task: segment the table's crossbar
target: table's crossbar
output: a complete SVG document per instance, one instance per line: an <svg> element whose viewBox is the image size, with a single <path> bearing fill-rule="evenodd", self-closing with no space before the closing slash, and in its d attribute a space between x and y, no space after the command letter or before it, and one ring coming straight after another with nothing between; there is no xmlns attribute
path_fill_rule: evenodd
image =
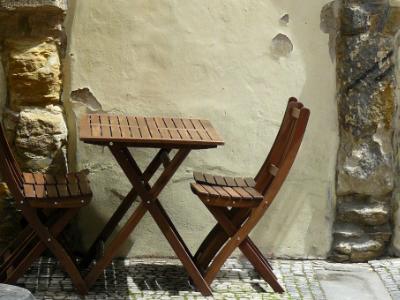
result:
<svg viewBox="0 0 400 300"><path fill-rule="evenodd" d="M208 120L176 118L156 117L142 117L118 115L98 114L90 114L83 117L80 124L80 136L83 141L90 142L108 142L113 141L135 143L165 143L179 145L199 145L215 147L224 143L222 139Z"/></svg>

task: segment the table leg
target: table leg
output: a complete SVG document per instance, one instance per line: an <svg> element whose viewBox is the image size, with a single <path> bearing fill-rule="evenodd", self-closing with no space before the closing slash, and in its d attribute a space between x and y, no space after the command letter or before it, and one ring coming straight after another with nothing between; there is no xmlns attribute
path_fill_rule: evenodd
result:
<svg viewBox="0 0 400 300"><path fill-rule="evenodd" d="M126 223L111 242L107 248L103 257L98 261L96 263L87 275L86 274L85 281L89 288L94 284L98 277L103 271L111 262L119 248L123 244L140 221L148 210L145 205L142 201Z"/></svg>
<svg viewBox="0 0 400 300"><path fill-rule="evenodd" d="M106 242L121 220L137 198L137 193L133 188L119 206L96 239L92 244L84 258L81 263L82 266L87 267L92 260L93 260L96 253L97 245L102 242ZM161 149L154 158L146 169L143 175L143 181L147 182L151 179L159 167L163 164L164 160L163 157L171 151L171 149Z"/></svg>

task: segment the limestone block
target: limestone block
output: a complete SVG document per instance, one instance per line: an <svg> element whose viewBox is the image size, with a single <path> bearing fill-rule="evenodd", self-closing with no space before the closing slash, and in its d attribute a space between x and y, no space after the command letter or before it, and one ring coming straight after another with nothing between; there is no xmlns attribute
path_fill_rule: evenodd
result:
<svg viewBox="0 0 400 300"><path fill-rule="evenodd" d="M384 244L378 241L372 239L362 238L360 239L354 239L344 240L336 239L333 246L334 253L332 257L335 261L344 261L348 260L352 262L364 262L369 260L375 258L383 253L384 248Z"/></svg>
<svg viewBox="0 0 400 300"><path fill-rule="evenodd" d="M372 135L380 123L384 124L386 128L390 128L394 116L395 78L392 56L393 56L393 39L385 36L379 33L370 33L366 38L362 35L342 37L339 41L337 48L338 65L337 67L339 100L339 116L342 127L346 130L351 132L356 137L368 134Z"/></svg>
<svg viewBox="0 0 400 300"><path fill-rule="evenodd" d="M393 151L391 145L392 131L380 127L372 137L357 140L348 134L342 136L342 141L340 146L338 155L337 186L337 195L341 196L352 194L356 194L378 196L383 196L389 193L393 190L394 181L393 166L392 167L393 159Z"/></svg>
<svg viewBox="0 0 400 300"><path fill-rule="evenodd" d="M0 11L4 11L27 10L33 10L31 9L40 10L48 10L67 11L67 0L0 0Z"/></svg>
<svg viewBox="0 0 400 300"><path fill-rule="evenodd" d="M39 40L25 39L23 40L7 40L6 45L6 50L8 54L6 58L6 68L11 108L16 109L24 105L40 105L52 103L58 103L60 99L61 84L61 77L60 60L57 47L54 41L50 40Z"/></svg>
<svg viewBox="0 0 400 300"><path fill-rule="evenodd" d="M364 200L366 201L346 201L342 202L338 205L337 216L337 220L339 221L356 224L369 225L375 226L376 225L382 225L388 222L390 217L390 209L389 202L380 202L369 199Z"/></svg>
<svg viewBox="0 0 400 300"><path fill-rule="evenodd" d="M41 171L47 171L53 173L61 173L66 171L66 155L67 129L62 109L58 106L49 105L45 108L26 108L22 110L19 116L15 138L15 143L16 151L25 169Z"/></svg>
<svg viewBox="0 0 400 300"><path fill-rule="evenodd" d="M342 18L342 24L341 29L343 34L357 34L362 33L368 31L371 24L369 11L365 10L363 6L355 4L348 4L343 6L342 11L341 20Z"/></svg>

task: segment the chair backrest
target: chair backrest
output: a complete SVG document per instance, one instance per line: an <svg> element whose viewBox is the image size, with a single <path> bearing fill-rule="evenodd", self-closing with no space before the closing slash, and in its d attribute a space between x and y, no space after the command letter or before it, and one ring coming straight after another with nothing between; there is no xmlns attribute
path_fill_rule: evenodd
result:
<svg viewBox="0 0 400 300"><path fill-rule="evenodd" d="M310 113L308 109L304 108L303 104L299 102L294 98L290 98L278 133L274 143L263 165L255 178L257 190L264 195L268 190L278 173L287 159L294 159L290 164L291 167L301 143L306 127ZM294 157L289 157L289 154L294 151ZM287 171L288 174L290 168ZM284 177L286 178L287 174Z"/></svg>
<svg viewBox="0 0 400 300"><path fill-rule="evenodd" d="M5 131L1 123L0 124L0 163L1 169L0 171L4 178L9 188L15 197L22 196L23 180L23 176L20 168L12 152L8 142L6 138Z"/></svg>

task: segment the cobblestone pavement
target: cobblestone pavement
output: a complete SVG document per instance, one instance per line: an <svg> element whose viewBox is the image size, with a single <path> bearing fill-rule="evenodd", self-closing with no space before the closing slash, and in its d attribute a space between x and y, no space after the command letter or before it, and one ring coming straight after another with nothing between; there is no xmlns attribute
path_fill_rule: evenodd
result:
<svg viewBox="0 0 400 300"><path fill-rule="evenodd" d="M231 259L226 263L213 284L214 297L204 298L189 284L185 271L177 259L126 259L124 260L115 260L84 299L175 299L241 299L270 299L274 300L283 299L307 299L322 300L327 299L316 274L333 268L337 268L338 264L332 264L328 262L319 260L307 260L303 261L289 260L272 260L274 271L286 291L283 295L275 294L271 289L255 272L250 264L246 260ZM36 298L49 300L64 299L81 299L75 292L70 280L52 259L43 258L32 267L24 278L19 281L19 285L32 291ZM393 299L400 300L400 259L385 259L383 260L369 262L370 269L379 275L376 280L380 278ZM343 264L341 268L347 268Z"/></svg>
<svg viewBox="0 0 400 300"><path fill-rule="evenodd" d="M395 300L400 300L400 259L385 259L383 260L377 260L369 262L374 270L378 274L391 296Z"/></svg>

